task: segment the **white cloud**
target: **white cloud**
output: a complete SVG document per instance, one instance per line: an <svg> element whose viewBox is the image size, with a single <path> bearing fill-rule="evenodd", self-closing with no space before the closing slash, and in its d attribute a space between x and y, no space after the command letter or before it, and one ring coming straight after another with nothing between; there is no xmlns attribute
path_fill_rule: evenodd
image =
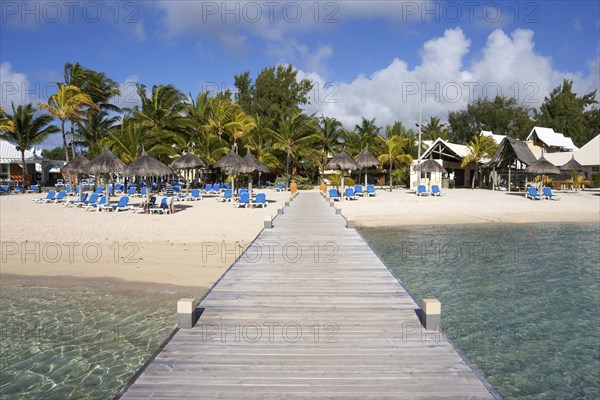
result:
<svg viewBox="0 0 600 400"><path fill-rule="evenodd" d="M10 110L11 103L17 105L29 102L37 103L39 100L35 94L36 90L30 85L26 74L13 71L11 64L8 62L4 62L0 64L0 103L6 110Z"/></svg>
<svg viewBox="0 0 600 400"><path fill-rule="evenodd" d="M110 100L113 104L121 108L132 108L136 106L141 104L140 98L137 92L137 84L139 81L138 75L131 75L119 84L120 95Z"/></svg>
<svg viewBox="0 0 600 400"><path fill-rule="evenodd" d="M361 117L376 118L379 125L389 124L396 120L402 121L409 127L413 127L418 118L421 108L424 120L434 115L446 121L448 112L464 108L469 102L479 97L493 97L497 94L516 98L527 107L538 108L550 91L565 79L574 79L574 89L579 95L598 89L598 59L590 60L588 75L578 71L572 72L555 70L552 65L552 58L536 53L533 38L533 31L518 29L509 35L499 29L491 33L483 49L474 52L480 56L468 65L464 65L466 57L472 52L469 40L460 28L446 30L443 36L431 39L424 44L420 53L422 63L410 70L405 62L397 57L387 66L368 76L360 75L350 82L328 83L322 75L315 71L299 71L299 78L308 77L315 81L315 89L307 111L339 118L348 128L359 122Z"/></svg>

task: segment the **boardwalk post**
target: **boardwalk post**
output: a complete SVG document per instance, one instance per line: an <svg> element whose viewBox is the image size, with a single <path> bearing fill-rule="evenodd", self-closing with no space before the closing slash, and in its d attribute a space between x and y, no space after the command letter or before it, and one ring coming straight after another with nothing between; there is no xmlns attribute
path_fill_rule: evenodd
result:
<svg viewBox="0 0 600 400"><path fill-rule="evenodd" d="M279 205L277 209L277 214L280 215L284 213L283 208L284 208L283 205Z"/></svg>
<svg viewBox="0 0 600 400"><path fill-rule="evenodd" d="M272 216L270 215L265 215L264 220L264 228L267 229L272 228L273 224L272 223Z"/></svg>
<svg viewBox="0 0 600 400"><path fill-rule="evenodd" d="M346 228L353 229L355 228L355 216L353 215L348 215L346 219Z"/></svg>
<svg viewBox="0 0 600 400"><path fill-rule="evenodd" d="M177 303L177 307L178 327L182 329L191 329L196 322L196 298L181 298Z"/></svg>
<svg viewBox="0 0 600 400"><path fill-rule="evenodd" d="M440 330L441 318L441 302L436 299L422 299L422 314L423 312L422 322L425 329L432 330Z"/></svg>
<svg viewBox="0 0 600 400"><path fill-rule="evenodd" d="M334 200L332 199L329 200L330 207L334 207Z"/></svg>
<svg viewBox="0 0 600 400"><path fill-rule="evenodd" d="M341 210L342 211L340 207L338 207L334 206L335 210L335 214L341 214Z"/></svg>

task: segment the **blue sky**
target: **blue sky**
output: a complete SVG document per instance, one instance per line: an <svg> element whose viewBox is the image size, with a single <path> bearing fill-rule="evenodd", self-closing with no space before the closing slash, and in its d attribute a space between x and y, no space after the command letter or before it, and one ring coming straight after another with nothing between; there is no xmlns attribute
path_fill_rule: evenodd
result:
<svg viewBox="0 0 600 400"><path fill-rule="evenodd" d="M196 94L199 90L231 87L234 75L249 69L253 77L264 67L284 63L292 63L305 76L314 80L313 104L306 111L335 116L351 127L363 115L384 125L398 119L412 125L421 109L425 119L435 115L446 119L448 111L463 108L471 97L500 94L515 96L531 107L539 107L545 95L565 78L574 79L576 91L584 92L599 88L600 9L597 1L477 2L395 1L218 2L186 1L4 1L0 3L0 103L39 102L52 93L52 82L61 81L64 62L71 61L102 72L122 84L124 94L117 102L130 105L136 102L131 83L139 81L147 85L171 83L186 93ZM47 145L58 143L53 137Z"/></svg>

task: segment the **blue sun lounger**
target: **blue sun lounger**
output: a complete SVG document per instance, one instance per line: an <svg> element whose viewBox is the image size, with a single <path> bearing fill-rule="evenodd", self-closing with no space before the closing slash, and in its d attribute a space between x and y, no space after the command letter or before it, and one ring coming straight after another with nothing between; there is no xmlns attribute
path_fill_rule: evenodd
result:
<svg viewBox="0 0 600 400"><path fill-rule="evenodd" d="M35 193L39 191L39 186L37 185L31 185L26 191L26 193Z"/></svg>
<svg viewBox="0 0 600 400"><path fill-rule="evenodd" d="M96 203L92 203L92 202L89 203L83 207L86 211L89 210L95 211L100 209L107 203L107 199L106 196L101 196Z"/></svg>
<svg viewBox="0 0 600 400"><path fill-rule="evenodd" d="M553 194L551 188L549 187L543 187L542 190L542 194L545 199L552 200L560 200L560 196L557 196Z"/></svg>
<svg viewBox="0 0 600 400"><path fill-rule="evenodd" d="M83 194L79 200L72 201L68 201L64 203L66 207L81 205L85 204L86 201L88 196L88 193L83 193Z"/></svg>
<svg viewBox="0 0 600 400"><path fill-rule="evenodd" d="M56 193L56 191L54 190L50 190L52 191L49 191L46 197L35 199L31 200L37 203L43 203L55 201L54 200Z"/></svg>
<svg viewBox="0 0 600 400"><path fill-rule="evenodd" d="M362 185L355 185L354 188L355 196L358 196L363 197L365 193L364 193Z"/></svg>
<svg viewBox="0 0 600 400"><path fill-rule="evenodd" d="M340 196L338 190L334 188L330 189L329 190L329 199L332 200L336 201L340 201Z"/></svg>
<svg viewBox="0 0 600 400"><path fill-rule="evenodd" d="M285 188L284 183L281 182L276 185L276 191L282 192L280 191L285 191Z"/></svg>
<svg viewBox="0 0 600 400"><path fill-rule="evenodd" d="M197 201L202 199L202 197L200 193L200 189L193 189L190 194L181 198L183 200Z"/></svg>
<svg viewBox="0 0 600 400"><path fill-rule="evenodd" d="M347 200L357 200L358 198L355 194L354 189L349 187L345 189L344 194L344 199Z"/></svg>
<svg viewBox="0 0 600 400"><path fill-rule="evenodd" d="M229 202L232 200L232 196L233 192L232 189L226 189L220 197L216 198L217 201L224 202Z"/></svg>
<svg viewBox="0 0 600 400"><path fill-rule="evenodd" d="M65 196L66 198L67 193L66 190L61 190L56 197L51 202L56 204L57 203L61 203L66 201Z"/></svg>
<svg viewBox="0 0 600 400"><path fill-rule="evenodd" d="M163 197L159 205L150 208L150 212L153 213L157 212L162 214L166 214L169 212L168 199L167 197Z"/></svg>
<svg viewBox="0 0 600 400"><path fill-rule="evenodd" d="M267 206L266 195L263 193L258 193L256 196L255 200L252 204L253 207L259 207L263 208Z"/></svg>
<svg viewBox="0 0 600 400"><path fill-rule="evenodd" d="M114 205L103 205L100 210L113 211L125 211L129 210L128 204L129 200L129 196L124 196L119 199L119 200L118 204Z"/></svg>
<svg viewBox="0 0 600 400"><path fill-rule="evenodd" d="M434 196L440 196L445 195L445 193L441 191L438 185L432 185L432 189L431 194Z"/></svg>
<svg viewBox="0 0 600 400"><path fill-rule="evenodd" d="M376 196L376 193L374 185L367 185L366 190L367 188L367 193L369 197L373 197Z"/></svg>
<svg viewBox="0 0 600 400"><path fill-rule="evenodd" d="M419 196L426 196L430 193L428 193L425 185L418 185L416 195Z"/></svg>
<svg viewBox="0 0 600 400"><path fill-rule="evenodd" d="M542 197L540 195L537 191L535 187L530 186L525 196L527 198L529 198L533 200L541 200Z"/></svg>
<svg viewBox="0 0 600 400"><path fill-rule="evenodd" d="M250 205L250 196L248 192L244 192L240 193L239 201L234 202L234 206L237 207L246 207Z"/></svg>

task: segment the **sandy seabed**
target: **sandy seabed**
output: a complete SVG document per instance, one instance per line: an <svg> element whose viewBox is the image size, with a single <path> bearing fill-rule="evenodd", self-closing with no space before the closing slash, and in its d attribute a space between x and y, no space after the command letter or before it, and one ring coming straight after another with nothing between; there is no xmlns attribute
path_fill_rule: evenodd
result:
<svg viewBox="0 0 600 400"><path fill-rule="evenodd" d="M165 290L199 296L212 286L260 232L266 215L276 216L277 208L289 199L289 194L268 189L263 191L270 202L266 208L236 208L230 203L217 202L215 196L205 196L200 202L176 202L177 212L172 215L147 215L129 212L91 212L78 208L68 208L60 204L37 204L31 201L43 195L37 194L0 196L0 236L2 255L0 266L0 285L39 285L53 287L99 286L112 290ZM372 227L402 225L529 223L573 222L600 223L600 191L592 190L575 193L556 193L562 197L559 201L534 201L525 199L524 194L484 190L454 189L439 197L419 197L407 190L398 189L391 192L384 189L377 189L377 196L336 203L344 215L355 219L357 226ZM324 199L323 207L329 207Z"/></svg>

